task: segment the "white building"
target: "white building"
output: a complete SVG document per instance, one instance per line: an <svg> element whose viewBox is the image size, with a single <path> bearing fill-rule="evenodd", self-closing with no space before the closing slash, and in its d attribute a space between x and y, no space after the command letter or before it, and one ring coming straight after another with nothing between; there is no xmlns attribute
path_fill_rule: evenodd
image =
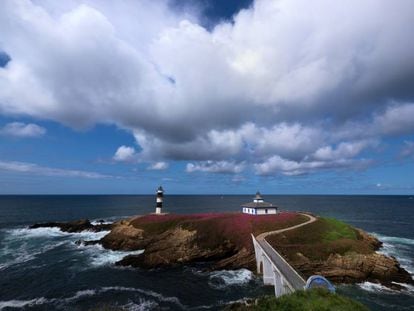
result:
<svg viewBox="0 0 414 311"><path fill-rule="evenodd" d="M271 203L265 202L261 196L260 192L257 192L255 197L253 198L253 202L246 203L241 206L242 208L242 212L247 214L256 215L260 215L277 214L277 206L275 206Z"/></svg>

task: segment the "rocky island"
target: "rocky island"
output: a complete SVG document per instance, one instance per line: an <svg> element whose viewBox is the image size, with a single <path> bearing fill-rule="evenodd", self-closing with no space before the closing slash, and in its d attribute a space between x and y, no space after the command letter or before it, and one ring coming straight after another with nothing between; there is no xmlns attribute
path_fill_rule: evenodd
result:
<svg viewBox="0 0 414 311"><path fill-rule="evenodd" d="M100 244L107 249L128 251L145 250L141 255L128 255L115 264L126 266L145 268L165 267L202 262L208 263L211 270L245 268L256 271L251 234L256 236L262 233L291 227L305 222L309 219L304 214L292 212L282 212L277 214L263 217L239 213L221 213L182 215L171 214L159 216L155 215L136 216L110 224L99 223L94 225L87 220L65 223L34 224L31 228L48 227L57 227L66 232L94 231L111 230L100 240L79 242L86 244ZM401 267L396 259L376 252L383 245L380 241L362 230L333 219L318 217L316 221L304 226L277 234L270 235L265 239L286 258L288 262L306 278L313 274L320 274L337 283L352 283L371 281L395 288L399 287L398 283L414 284L409 273Z"/></svg>

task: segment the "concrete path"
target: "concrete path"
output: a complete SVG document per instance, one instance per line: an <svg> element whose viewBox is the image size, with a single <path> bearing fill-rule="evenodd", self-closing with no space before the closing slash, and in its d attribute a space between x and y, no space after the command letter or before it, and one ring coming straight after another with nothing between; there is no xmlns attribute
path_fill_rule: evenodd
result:
<svg viewBox="0 0 414 311"><path fill-rule="evenodd" d="M317 218L309 214L299 213L301 215L305 216L309 218L309 220L303 223L290 227L273 231L267 232L261 234L256 237L256 240L265 240L266 237L270 235L277 234L287 231L296 229L297 228L307 225L316 221L317 219Z"/></svg>
<svg viewBox="0 0 414 311"><path fill-rule="evenodd" d="M288 262L265 240L267 236L280 233L298 228L309 224L314 222L318 219L310 214L299 213L309 218L309 220L303 223L290 227L278 230L263 233L257 236L256 240L262 249L267 255L268 257L286 279L293 289L298 290L303 289L306 283L306 282Z"/></svg>

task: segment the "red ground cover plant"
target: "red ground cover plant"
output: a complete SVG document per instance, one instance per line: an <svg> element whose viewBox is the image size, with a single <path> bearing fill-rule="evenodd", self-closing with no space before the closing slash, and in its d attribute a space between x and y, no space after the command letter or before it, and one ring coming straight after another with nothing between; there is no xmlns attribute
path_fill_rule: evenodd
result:
<svg viewBox="0 0 414 311"><path fill-rule="evenodd" d="M170 214L161 216L153 215L147 215L133 220L132 223L135 227L142 228L146 232L150 234L158 234L178 226L188 230L197 230L197 243L207 248L215 248L226 240L240 248L244 247L248 249L252 248L251 234L257 235L264 232L285 228L306 221L307 218L294 212L282 212L275 215L266 215L256 216L238 212L236 213L216 213L194 214L188 215Z"/></svg>

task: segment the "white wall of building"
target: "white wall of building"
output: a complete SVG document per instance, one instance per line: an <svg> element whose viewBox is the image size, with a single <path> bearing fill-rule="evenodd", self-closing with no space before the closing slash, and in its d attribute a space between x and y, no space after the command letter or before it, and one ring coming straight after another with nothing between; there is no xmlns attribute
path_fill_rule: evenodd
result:
<svg viewBox="0 0 414 311"><path fill-rule="evenodd" d="M262 215L277 214L277 209L273 207L269 208L249 208L243 207L243 213L254 215Z"/></svg>

